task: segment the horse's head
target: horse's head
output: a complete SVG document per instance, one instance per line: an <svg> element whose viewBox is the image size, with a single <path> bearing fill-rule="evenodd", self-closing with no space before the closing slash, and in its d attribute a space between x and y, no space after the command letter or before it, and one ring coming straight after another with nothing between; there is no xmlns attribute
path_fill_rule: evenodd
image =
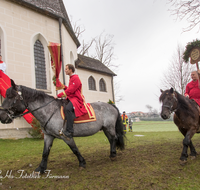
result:
<svg viewBox="0 0 200 190"><path fill-rule="evenodd" d="M24 112L27 106L26 105L24 101L22 96L22 92L20 91L20 87L16 85L15 84L13 80L11 78L11 84L12 86L8 89L7 89L6 93L6 97L3 102L0 111L0 121L3 123L10 123L13 121L14 117Z"/></svg>
<svg viewBox="0 0 200 190"><path fill-rule="evenodd" d="M177 99L175 93L175 92L172 87L170 90L164 90L166 91L161 90L161 94L162 93L159 99L162 104L161 117L164 119L169 119L172 112L175 111L175 110L177 106Z"/></svg>

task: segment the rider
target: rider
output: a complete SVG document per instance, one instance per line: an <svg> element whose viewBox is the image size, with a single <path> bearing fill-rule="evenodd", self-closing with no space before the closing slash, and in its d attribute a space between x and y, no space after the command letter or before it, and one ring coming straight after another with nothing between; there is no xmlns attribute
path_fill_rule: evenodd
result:
<svg viewBox="0 0 200 190"><path fill-rule="evenodd" d="M64 131L62 131L66 139L69 140L72 138L74 130L73 129L73 112L74 112L76 117L82 116L83 115L87 113L87 111L84 104L85 104L84 96L83 96L81 91L82 89L82 84L80 80L78 75L74 73L75 71L75 67L71 64L67 64L65 68L65 73L70 76L69 85L68 87L66 86L65 85L64 92L60 93L56 96L54 97L56 98L67 97L65 98L69 100L69 103L65 106L64 110L65 116L66 121L67 119L66 126L66 130Z"/></svg>
<svg viewBox="0 0 200 190"><path fill-rule="evenodd" d="M192 71L191 74L192 81L187 84L186 87L185 93L185 97L188 97L190 99L194 99L196 103L200 106L200 90L199 81L198 72L196 71Z"/></svg>

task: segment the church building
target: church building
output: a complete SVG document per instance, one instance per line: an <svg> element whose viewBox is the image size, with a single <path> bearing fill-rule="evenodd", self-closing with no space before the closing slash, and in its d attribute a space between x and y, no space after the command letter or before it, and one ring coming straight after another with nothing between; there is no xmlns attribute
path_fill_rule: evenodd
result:
<svg viewBox="0 0 200 190"><path fill-rule="evenodd" d="M42 0L38 1L34 0L0 0L0 54L3 60L7 64L6 74L19 85L23 85L31 88L43 91L48 94L54 96L57 92L52 80L54 73L51 67L51 58L48 46L49 42L58 43L62 44L61 52L62 56L63 66L60 73L60 80L63 84L68 85L69 77L65 75L64 70L65 65L69 63L75 65L76 71L82 81L83 87L82 91L87 103L98 101L107 102L110 100L115 101L114 94L113 77L117 75L99 61L82 55L77 54L77 49L81 45L74 32L69 19L66 9L62 0ZM27 131L32 127L23 119L25 118L14 119L14 122L10 124L0 124L0 138L19 138L30 137ZM1 104L3 100L1 96Z"/></svg>

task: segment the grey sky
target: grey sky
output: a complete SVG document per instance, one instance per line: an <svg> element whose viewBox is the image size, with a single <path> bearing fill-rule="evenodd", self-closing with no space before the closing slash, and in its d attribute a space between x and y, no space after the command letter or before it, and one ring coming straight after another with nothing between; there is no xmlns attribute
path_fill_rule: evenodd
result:
<svg viewBox="0 0 200 190"><path fill-rule="evenodd" d="M83 25L85 29L86 29L81 38L88 42L93 37L98 36L103 30L107 34L114 35L113 42L115 43L114 52L117 58L115 62L120 65L119 71L117 73L117 80L120 81L120 93L123 97L123 101L117 104L121 112L124 111L128 112L137 111L147 112L146 104L150 105L159 111L161 106L158 100L160 93L160 80L163 74L167 69L174 53L175 53L178 43L184 46L189 42L200 37L200 36L195 29L186 33L182 33L182 28L187 26L186 22L175 21L175 17L170 16L169 5L167 5L165 0L141 0L139 1L133 0L74 0L63 0L69 16L73 16L73 21L81 20L78 23Z"/></svg>

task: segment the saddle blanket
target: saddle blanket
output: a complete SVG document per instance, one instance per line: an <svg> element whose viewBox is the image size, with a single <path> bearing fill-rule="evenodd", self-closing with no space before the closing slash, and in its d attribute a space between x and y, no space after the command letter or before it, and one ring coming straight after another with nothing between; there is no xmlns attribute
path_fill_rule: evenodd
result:
<svg viewBox="0 0 200 190"><path fill-rule="evenodd" d="M96 121L96 116L93 108L88 102L86 105L86 109L88 113L84 115L74 119L74 123L84 123L89 122ZM63 118L64 121L65 117L64 110L63 106L61 106L61 110L60 110L62 118Z"/></svg>

